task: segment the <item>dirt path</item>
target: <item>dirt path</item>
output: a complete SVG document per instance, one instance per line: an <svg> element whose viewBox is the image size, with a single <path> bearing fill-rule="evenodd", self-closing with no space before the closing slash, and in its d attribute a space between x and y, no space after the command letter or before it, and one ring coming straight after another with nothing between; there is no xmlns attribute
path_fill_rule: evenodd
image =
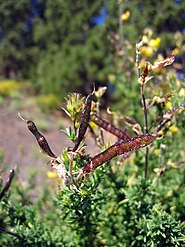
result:
<svg viewBox="0 0 185 247"><path fill-rule="evenodd" d="M44 179L42 177L47 177L46 175L48 168L47 163L49 160L49 158L41 153L38 145L33 135L29 131L25 123L20 119L18 115L19 109L12 109L10 106L10 102L7 101L6 103L0 106L0 149L4 154L4 159L2 163L0 163L0 170L5 167L7 172L16 165L18 175L21 179L26 181L29 176L30 172L34 170L38 171L38 180ZM40 121L45 122L49 125L46 132L41 131L47 139L50 146L54 152L59 156L63 148L73 146L72 142L70 141L60 129L58 125L59 120L63 128L69 127L71 123L69 119L65 118L60 114L44 114L40 115L35 107L27 108L23 107L20 110L22 116L30 118L37 124ZM88 138L88 151L91 151L92 156L96 151L94 148L94 142L92 138Z"/></svg>
<svg viewBox="0 0 185 247"><path fill-rule="evenodd" d="M47 131L40 131L46 138L51 148L55 154L59 156L62 150L66 147L71 147L74 145L66 136L61 130L61 125L63 129L67 128L71 126L71 121L60 112L58 112L51 114L44 114L34 105L30 107L26 106L26 101L21 100L21 106L14 108L12 108L10 99L2 105L0 105L0 153L3 152L4 156L3 163L0 159L0 171L5 168L5 178L7 175L9 170L16 166L17 166L17 176L24 181L28 181L29 176L31 172L36 171L36 176L35 180L40 182L44 179L47 179L47 172L49 168L47 164L49 159L46 155L42 154L34 136L29 131L25 122L20 119L17 112L21 112L21 115L26 119L30 119L34 121L37 126L42 125L47 125ZM86 152L92 156L96 154L100 151L96 146L94 140L88 132L86 141L87 145ZM104 138L113 141L115 138L111 135L106 132Z"/></svg>
<svg viewBox="0 0 185 247"><path fill-rule="evenodd" d="M0 170L3 167L10 169L16 165L21 178L25 180L28 175L31 168L35 169L43 170L44 173L48 170L47 165L48 158L40 153L40 150L34 137L28 130L26 125L18 116L18 110L14 110L9 107L7 102L6 104L0 107L0 148L4 155L4 159L0 166ZM53 150L58 156L64 147L72 145L72 144L67 138L60 130L57 126L57 118L53 116L49 116L48 120L49 124L49 130L46 132L44 134ZM21 113L25 116L30 116L34 115L32 110L26 109ZM65 119L63 122L63 126L67 127L66 125L70 122ZM34 120L35 122L39 121L39 116L35 114Z"/></svg>

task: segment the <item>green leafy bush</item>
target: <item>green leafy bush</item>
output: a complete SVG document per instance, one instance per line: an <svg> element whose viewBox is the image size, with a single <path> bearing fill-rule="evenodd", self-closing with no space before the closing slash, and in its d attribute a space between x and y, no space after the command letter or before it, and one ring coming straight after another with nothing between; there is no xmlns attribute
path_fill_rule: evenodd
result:
<svg viewBox="0 0 185 247"><path fill-rule="evenodd" d="M17 91L20 87L20 84L17 82L13 80L3 80L1 81L0 82L0 95L5 96L10 96L13 92Z"/></svg>
<svg viewBox="0 0 185 247"><path fill-rule="evenodd" d="M38 105L44 112L48 112L52 110L56 109L60 106L60 102L57 96L53 94L49 93L51 94L39 96L36 99L36 101Z"/></svg>
<svg viewBox="0 0 185 247"><path fill-rule="evenodd" d="M118 246L122 247L133 246L184 246L185 238L184 232L185 228L184 219L185 212L183 206L185 199L184 168L185 158L184 148L182 140L184 134L183 125L184 117L182 113L185 107L183 98L174 96L174 86L170 88L174 81L174 73L169 73L169 87L164 94L155 95L155 91L159 90L159 86L151 83L151 73L155 73L156 69L163 69L174 62L174 55L153 64L146 62L141 69L140 52L144 42L136 44L136 61L138 76L137 85L130 89L130 93L137 88L138 97L134 119L116 112L107 111L111 116L111 122L107 121L109 116L103 117L100 109L102 96L105 92L105 87L95 90L85 98L76 93L70 94L66 101L66 107L65 111L72 121L72 126L63 131L75 145L62 150L61 155L56 155L50 147L46 139L40 132L32 120L26 120L21 117L37 141L41 149L50 159L50 164L52 173L48 173L51 178L58 176L59 191L56 197L52 197L55 192L40 184L41 190L40 195L36 201L32 201L29 192L34 189L33 176L30 180L30 186L24 186L13 178L14 170L10 172L9 180L2 186L0 197L1 201L0 207L2 212L0 244L11 246L104 246ZM100 151L93 158L86 150L85 135L89 129L95 141L95 146ZM113 135L107 143L105 132ZM5 196L10 190L10 196ZM129 130L126 133L126 125ZM11 188L11 182L14 184ZM129 113L133 113L130 109Z"/></svg>

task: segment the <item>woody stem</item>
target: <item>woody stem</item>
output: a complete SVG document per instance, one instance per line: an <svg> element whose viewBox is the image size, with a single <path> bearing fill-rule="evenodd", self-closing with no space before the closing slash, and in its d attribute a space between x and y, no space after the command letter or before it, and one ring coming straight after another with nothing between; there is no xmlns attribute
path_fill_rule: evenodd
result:
<svg viewBox="0 0 185 247"><path fill-rule="evenodd" d="M144 118L144 131L147 135L148 131L148 123L147 110L145 97L144 92L144 83L143 83L140 88L141 95L141 99L143 108ZM140 61L139 63L140 59L139 60L140 56L140 52L138 48L136 46L136 63L138 74L138 78L140 78L141 74L140 65ZM148 147L146 147L145 152L145 163L144 176L145 180L147 177L148 163L148 159L149 151Z"/></svg>
<svg viewBox="0 0 185 247"><path fill-rule="evenodd" d="M141 85L140 89L141 91L142 104L143 108L144 116L144 131L147 135L148 131L148 121L147 110L145 97L144 92L144 85ZM145 154L145 164L144 177L146 180L147 176L148 164L148 159L149 151L148 147L146 147Z"/></svg>

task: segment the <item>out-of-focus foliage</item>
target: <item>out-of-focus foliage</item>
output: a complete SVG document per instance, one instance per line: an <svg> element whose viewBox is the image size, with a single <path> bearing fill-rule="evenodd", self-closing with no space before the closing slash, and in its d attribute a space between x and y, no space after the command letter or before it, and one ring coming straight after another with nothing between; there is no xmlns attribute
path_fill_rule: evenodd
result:
<svg viewBox="0 0 185 247"><path fill-rule="evenodd" d="M15 2L11 0L5 1L0 1L0 20L1 24L0 31L0 75L6 78L15 77L28 77L34 62L34 54L35 49L32 36L32 27L30 30L26 30L26 24L30 19L33 8L31 1L22 0Z"/></svg>
<svg viewBox="0 0 185 247"><path fill-rule="evenodd" d="M10 96L13 92L17 91L20 87L20 85L17 81L13 80L1 80L0 83L0 95L5 96Z"/></svg>
<svg viewBox="0 0 185 247"><path fill-rule="evenodd" d="M71 2L73 1L47 1L46 7L44 11L44 19L38 18L35 25L34 39L40 48L40 59L37 68L37 75L35 79L37 80L43 92L51 92L65 94L73 88L88 92L94 81L105 81L108 70L110 67L110 61L107 56L108 48L110 45L106 38L107 34L106 25L96 26L91 23L92 16L96 15L101 7L101 2L79 1Z"/></svg>
<svg viewBox="0 0 185 247"><path fill-rule="evenodd" d="M174 45L174 40L173 36L176 31L184 32L184 14L185 8L182 0L178 1L174 0L167 1L149 1L151 0L143 1L139 0L133 1L126 1L120 1L123 5L123 9L131 11L131 16L128 23L126 23L124 28L129 36L129 40L137 40L139 34L141 34L141 31L148 27L153 28L155 35L164 34L165 39L163 49L168 49L164 46L167 44L166 41L170 42L169 45L172 44Z"/></svg>
<svg viewBox="0 0 185 247"><path fill-rule="evenodd" d="M41 109L42 110L45 112L47 112L59 108L60 104L60 101L58 97L54 94L51 94L51 93L47 95L42 95L37 97L36 100L36 101L38 105Z"/></svg>
<svg viewBox="0 0 185 247"><path fill-rule="evenodd" d="M142 37L144 29L148 27L152 29L154 33L154 37L160 37L161 41L159 51L166 56L173 48L178 56L177 60L180 64L184 64L184 17L185 9L183 1L131 1L97 1L93 2L87 0L79 1L49 1L37 0L28 2L24 0L15 3L11 0L0 3L1 28L0 31L0 66L1 76L8 77L15 77L31 78L35 90L46 94L53 93L63 96L69 91L80 90L85 93L89 92L93 82L104 85L108 83L110 73L114 73L115 67L112 57L114 53L108 37L111 30L118 34L120 42L128 42L122 47L125 52L130 44L133 45ZM124 58L124 64L133 63L128 51ZM177 67L180 73L183 67ZM149 55L152 49L147 49Z"/></svg>

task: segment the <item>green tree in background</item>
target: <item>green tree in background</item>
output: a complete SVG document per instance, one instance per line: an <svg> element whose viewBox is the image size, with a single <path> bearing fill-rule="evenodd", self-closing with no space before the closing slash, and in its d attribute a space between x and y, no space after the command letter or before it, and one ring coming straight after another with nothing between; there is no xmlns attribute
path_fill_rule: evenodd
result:
<svg viewBox="0 0 185 247"><path fill-rule="evenodd" d="M37 77L36 79L41 87L43 92L65 93L73 88L87 92L92 89L92 84L94 81L99 82L105 82L111 66L112 66L107 55L110 44L107 38L107 32L105 22L101 25L95 26L91 21L92 16L97 16L102 5L102 1L97 1L93 2L89 1L52 1L48 0L45 9L44 19L39 19L38 17L35 27L34 38L40 48L40 58L37 69Z"/></svg>
<svg viewBox="0 0 185 247"><path fill-rule="evenodd" d="M182 35L182 42L184 38L184 25L185 7L182 1L144 1L139 0L131 1L98 1L82 0L72 1L58 0L54 1L50 0L29 0L31 1L21 0L17 2L12 0L0 1L0 16L1 20L0 37L0 75L4 77L20 77L30 79L33 83L34 87L41 93L54 93L63 97L68 91L80 91L87 94L92 87L92 83L96 81L96 85L105 85L108 80L108 75L115 71L116 67L113 60L114 50L108 38L110 30L122 35L123 41L129 41L133 46L142 37L143 31L146 27L150 27L154 32L155 35L161 37L161 42L160 51L164 53L169 53L169 49L173 49L176 44L175 34L178 30ZM121 12L130 11L130 18L122 24L119 19ZM127 63L128 58L124 56L124 63ZM184 54L181 58L181 62L183 63ZM128 49L124 45L122 49Z"/></svg>
<svg viewBox="0 0 185 247"><path fill-rule="evenodd" d="M154 32L155 35L160 35L162 38L162 47L163 49L175 46L174 34L178 31L180 32L184 32L185 27L184 23L185 19L185 6L182 0L159 1L149 0L144 1L138 0L133 1L119 1L122 3L124 10L131 10L131 16L130 21L123 27L126 35L130 40L138 40L139 36L141 36L143 31L146 27L150 27Z"/></svg>
<svg viewBox="0 0 185 247"><path fill-rule="evenodd" d="M32 67L34 52L34 46L32 38L32 31L30 28L29 33L26 29L26 23L29 19L31 15L32 6L30 1L23 0L17 1L8 0L6 1L0 1L0 24L1 22L0 29L0 75L7 78L12 77L24 77L22 78L28 77L30 68Z"/></svg>

